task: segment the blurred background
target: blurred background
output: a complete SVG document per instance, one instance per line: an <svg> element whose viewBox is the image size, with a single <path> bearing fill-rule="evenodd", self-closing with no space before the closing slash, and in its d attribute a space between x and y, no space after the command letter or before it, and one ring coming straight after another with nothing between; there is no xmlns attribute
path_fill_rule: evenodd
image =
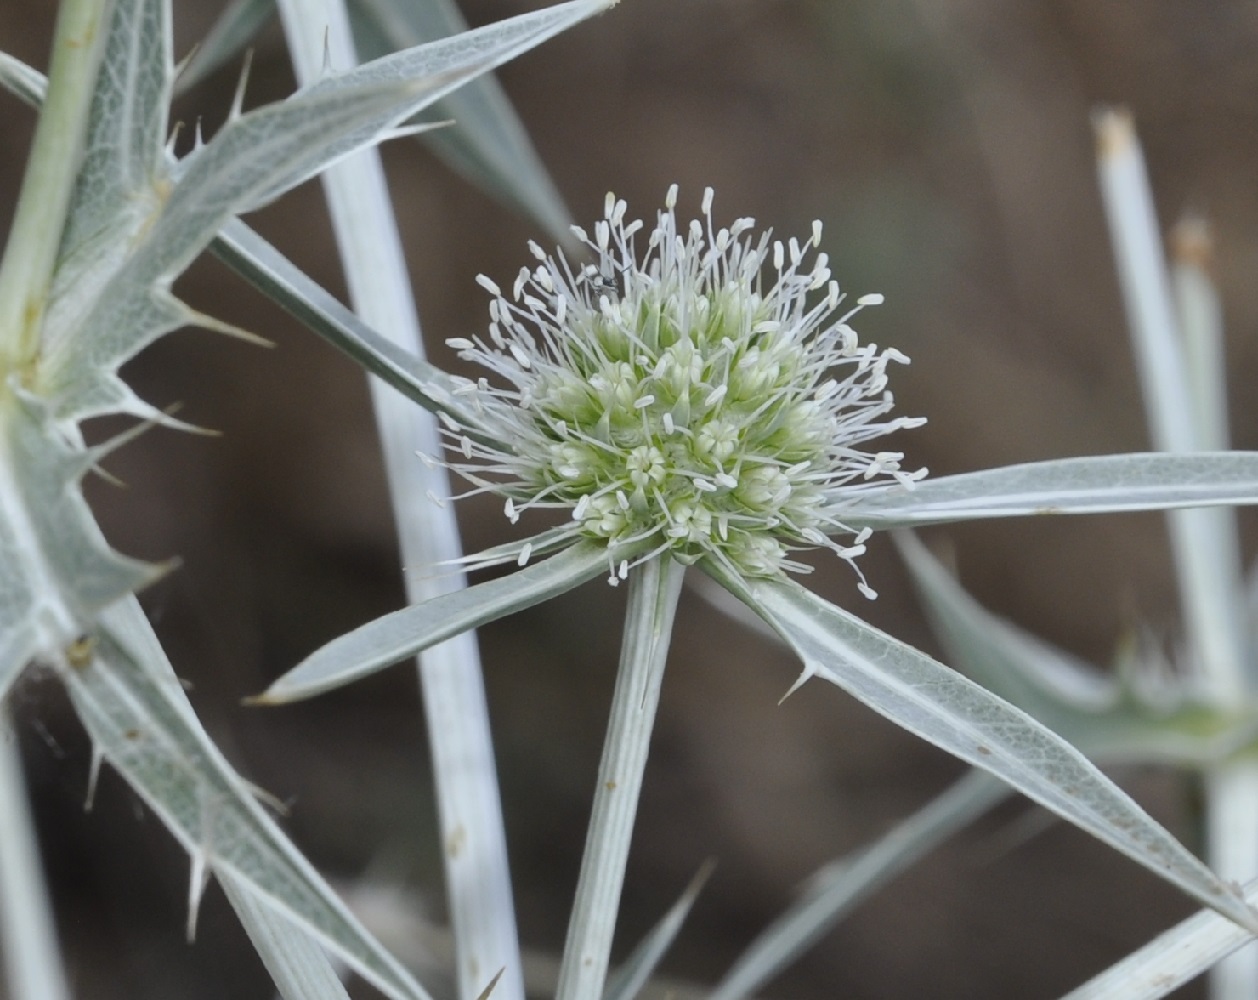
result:
<svg viewBox="0 0 1258 1000"><path fill-rule="evenodd" d="M578 222L592 223L609 188L649 221L674 181L688 213L711 184L718 222L749 214L782 235L801 235L820 217L836 277L849 293L883 292L887 305L861 313L861 337L904 350L914 362L891 373L900 409L930 422L898 440L911 465L942 474L1019 461L1149 447L1095 182L1089 114L1100 103L1130 107L1142 138L1164 227L1191 209L1212 222L1228 331L1234 446L1258 449L1253 372L1258 361L1258 13L1250 3L945 0L630 0L505 68L500 77ZM300 706L263 711L238 705L325 640L401 604L401 578L367 393L360 371L212 261L201 261L178 286L189 301L274 340L268 351L193 330L166 338L125 370L142 397L222 436L148 432L109 461L125 490L95 482L89 495L113 543L128 554L182 565L141 597L209 730L243 773L290 805L286 828L322 870L347 884L384 879L436 924L444 906L416 674L405 666ZM680 980L711 984L818 866L878 836L961 773L957 764L817 681L778 705L797 668L790 658L688 594L684 597L626 886L618 954L640 938L708 857L719 864L664 968ZM772 998L1049 997L1068 989L1193 909L1131 862L1022 804L1013 802L959 836L864 905L764 994ZM34 672L15 692L18 723L76 995L83 1000L269 998L267 980L218 890L209 892L195 945L183 942L187 858L108 769L89 814L83 808L91 752L55 682ZM481 632L524 945L555 956L563 940L614 672L624 594L597 583ZM1147 515L971 525L928 532L929 542L952 547L964 583L991 608L1076 653L1107 664L1118 642L1143 623L1168 644L1176 637L1175 594L1161 517ZM433 358L450 362L442 340L483 329L488 305L475 274L511 281L539 231L454 176L414 140L384 152ZM839 561L820 560L811 586L899 637L938 653L888 541L876 538L862 564L880 599L866 602ZM337 294L343 290L319 190L310 184L249 221ZM1197 837L1190 783L1152 768L1121 773L1122 783L1189 844ZM43 69L55 5L45 0L6 0L0 7L0 47ZM10 216L34 116L0 94L0 219ZM281 98L294 84L275 25L259 39L247 104ZM223 120L236 79L233 66L181 99L177 117L212 132ZM497 502L460 506L468 551L513 537ZM221 4L176 0L179 56L209 29ZM539 4L467 0L465 16L477 25Z"/></svg>

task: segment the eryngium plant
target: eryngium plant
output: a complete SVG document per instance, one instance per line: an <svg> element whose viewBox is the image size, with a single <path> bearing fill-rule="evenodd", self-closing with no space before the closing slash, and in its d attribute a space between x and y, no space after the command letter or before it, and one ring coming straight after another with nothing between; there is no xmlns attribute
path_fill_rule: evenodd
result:
<svg viewBox="0 0 1258 1000"><path fill-rule="evenodd" d="M109 547L83 499L79 483L127 434L101 447L86 447L81 425L91 417L118 415L174 423L135 395L119 376L119 367L154 340L186 324L241 333L184 305L171 291L176 278L211 244L252 275L266 274L273 295L353 326L353 318L233 218L274 200L349 153L397 133L415 114L467 81L609 5L603 0L577 0L395 54L347 72L331 72L286 100L243 113L239 96L226 125L180 160L174 156L168 117L175 75L169 0L69 0L61 6L49 77L0 54L0 85L43 111L0 268L0 698L6 697L26 666L41 664L61 678L94 744L95 762L109 761L163 821L190 854L189 933L208 877L217 876L279 981L296 960L328 989L344 993L312 936L391 997L418 999L429 995L364 929L255 801L255 791L224 760L197 721L173 670L131 594L167 569L127 559ZM5 905L0 920L21 920L21 912ZM439 393L437 375L425 383Z"/></svg>
<svg viewBox="0 0 1258 1000"><path fill-rule="evenodd" d="M701 219L679 226L673 189L649 234L612 195L592 236L574 228L595 262L581 265L532 247L535 265L521 269L508 298L490 278L479 279L493 297L487 334L450 343L489 374L452 380L452 404L440 406L453 469L480 491L499 494L512 521L531 508L558 508L565 523L467 559L473 567L516 562L510 575L400 611L332 642L274 684L258 701L283 702L341 685L468 629L553 596L605 572L631 584L621 663L558 992L566 1000L601 995L637 799L684 566L702 569L767 622L805 661L800 683L816 675L841 686L899 724L1012 785L1253 930L1258 921L1233 887L1220 881L1063 739L1002 699L805 590L788 575L808 568L790 553L805 547L827 547L853 566L873 530L987 516L1126 510L1255 501L1258 454L1124 455L1048 462L930 480L902 469L900 452L866 450L868 440L919 421L892 415L885 368L902 354L860 345L822 255L807 261L820 239L816 227L807 241L775 242L745 218L718 229L705 193ZM874 596L857 569L859 589Z"/></svg>

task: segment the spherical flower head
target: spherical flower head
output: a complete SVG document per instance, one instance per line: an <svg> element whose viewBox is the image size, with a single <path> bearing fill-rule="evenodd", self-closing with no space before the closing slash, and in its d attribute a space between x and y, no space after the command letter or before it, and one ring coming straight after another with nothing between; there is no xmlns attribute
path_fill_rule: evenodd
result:
<svg viewBox="0 0 1258 1000"><path fill-rule="evenodd" d="M686 563L708 557L743 576L771 576L809 568L788 556L793 550L824 545L854 565L869 532L852 532L840 520L845 502L856 492L898 482L908 487L925 472L903 472L900 453L864 451L865 441L923 421L888 415L893 405L885 374L889 363L909 360L898 351L860 344L849 322L860 308L881 302L881 295L864 296L848 310L819 247L821 223L804 243L753 236L754 220L744 218L718 230L711 219L712 189L705 191L701 218L679 228L674 185L639 258L642 221L625 222L626 203L609 194L593 236L573 227L595 261L578 267L531 244L536 266L522 268L509 297L484 275L477 279L492 295L488 336L448 342L492 375L461 386L485 418L480 436L447 422L444 431L458 454L448 465L478 488L504 495L511 520L530 507L567 508L572 519L563 533L607 544L613 582L634 563L665 553Z"/></svg>

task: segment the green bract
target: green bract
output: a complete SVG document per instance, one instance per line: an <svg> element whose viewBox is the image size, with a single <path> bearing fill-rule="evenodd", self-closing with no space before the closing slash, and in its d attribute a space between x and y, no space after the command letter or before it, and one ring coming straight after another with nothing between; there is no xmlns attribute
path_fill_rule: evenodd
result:
<svg viewBox="0 0 1258 1000"><path fill-rule="evenodd" d="M750 236L754 221L745 217L718 231L711 220L712 189L703 196L703 217L679 232L674 185L639 261L633 242L643 222L625 222L626 204L610 195L593 237L574 229L598 261L575 269L560 252L551 257L533 244L537 267L522 269L509 299L483 275L479 282L494 295L488 338L452 339L449 344L496 375L498 382L464 380L461 390L474 400L493 439L472 436L456 421L446 421L446 433L460 455L449 466L479 488L504 495L509 519L532 507L566 507L573 518L565 533L607 545L614 584L635 564L665 552L687 564L709 556L740 575L758 577L808 569L785 554L801 547L824 545L852 564L870 532L847 527L836 511L854 492L896 481L908 488L926 473L901 471L901 453L862 451L867 440L924 421L888 415L894 402L886 387L888 362L909 360L898 351L860 344L847 320L882 297L871 294L840 314L843 298L822 253L805 262L821 240L819 222L806 243ZM850 535L847 546L831 539L834 534Z"/></svg>

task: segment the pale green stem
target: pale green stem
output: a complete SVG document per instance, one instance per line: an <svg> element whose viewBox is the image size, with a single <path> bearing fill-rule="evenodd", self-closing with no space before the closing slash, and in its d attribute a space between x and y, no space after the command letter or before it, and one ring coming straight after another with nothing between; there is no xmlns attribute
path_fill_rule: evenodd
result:
<svg viewBox="0 0 1258 1000"><path fill-rule="evenodd" d="M1204 450L1226 450L1229 446L1222 307L1209 271L1211 252L1209 234L1203 219L1181 220L1172 232L1172 284L1183 338L1187 380L1198 444ZM1205 797L1206 854L1213 868L1226 877L1245 879L1258 872L1258 762L1243 758L1214 764L1203 774ZM1210 991L1217 1000L1251 997L1258 982L1258 946L1250 944L1222 960L1210 970ZM1239 542L1233 512L1219 510L1219 530L1198 540L1217 547L1208 557L1236 597L1232 610L1238 618L1241 614L1242 575ZM1240 647L1238 655L1252 689L1254 667L1248 630L1237 625L1235 641Z"/></svg>
<svg viewBox="0 0 1258 1000"><path fill-rule="evenodd" d="M15 736L11 730L7 710L0 703L0 940L9 995L27 1000L68 1000L69 994L63 975L61 960L22 774Z"/></svg>
<svg viewBox="0 0 1258 1000"><path fill-rule="evenodd" d="M1209 249L1204 229L1180 228L1172 244L1175 255L1174 277L1168 276L1143 157L1129 116L1109 110L1097 115L1100 178L1154 446L1167 451L1215 450L1228 448L1221 308L1205 267ZM1243 621L1239 542L1233 510L1222 508L1168 511L1168 522L1179 581L1188 650L1196 676L1217 704L1230 709L1252 696L1250 653ZM1258 766L1243 760L1215 764L1204 772L1207 859L1218 875L1240 881L1258 873ZM1258 951L1252 945L1227 958L1210 970L1211 995L1217 1000L1242 1000L1253 996L1258 980Z"/></svg>
<svg viewBox="0 0 1258 1000"><path fill-rule="evenodd" d="M1213 869L1222 876L1239 882L1258 873L1258 761L1242 757L1213 765L1203 773L1205 799L1206 856ZM1258 982L1258 942L1251 942L1212 967L1209 974L1210 994L1215 1000L1253 1000Z"/></svg>
<svg viewBox="0 0 1258 1000"><path fill-rule="evenodd" d="M61 236L79 165L93 93L93 86L104 44L105 26L112 0L63 0L58 16L51 55L48 91L38 122L14 218L0 266L0 376L27 367L36 356L46 300L54 272Z"/></svg>
<svg viewBox="0 0 1258 1000"><path fill-rule="evenodd" d="M465 633L422 654L420 672L438 803L451 923L455 934L459 996L473 1000L501 970L493 1000L523 1000L524 993L503 821L485 695L474 633ZM422 358L422 337L397 230L378 154L370 149L341 161L322 175L355 311L377 331ZM427 496L449 497L448 479L442 467L428 468L415 454L438 454L441 449L436 418L374 377L370 382L398 530L408 598L414 604L464 584L460 574L429 575L422 570L461 555L453 509L436 507ZM323 73L325 57L337 71L351 67L356 61L342 0L283 0L281 7L299 79L308 83Z"/></svg>
<svg viewBox="0 0 1258 1000"><path fill-rule="evenodd" d="M1153 204L1143 159L1130 117L1122 111L1106 110L1096 116L1099 180L1116 259L1153 445L1161 451L1184 453L1202 449L1184 356L1185 350L1174 307ZM1240 637L1239 579L1232 579L1216 553L1236 548L1234 518L1231 510L1221 508L1168 511L1168 522L1179 583L1186 633L1201 679L1214 699L1225 706L1246 695L1248 687Z"/></svg>
<svg viewBox="0 0 1258 1000"><path fill-rule="evenodd" d="M666 555L648 561L632 571L619 667L573 910L570 915L557 992L557 1000L597 1000L603 993L631 839L684 568Z"/></svg>

